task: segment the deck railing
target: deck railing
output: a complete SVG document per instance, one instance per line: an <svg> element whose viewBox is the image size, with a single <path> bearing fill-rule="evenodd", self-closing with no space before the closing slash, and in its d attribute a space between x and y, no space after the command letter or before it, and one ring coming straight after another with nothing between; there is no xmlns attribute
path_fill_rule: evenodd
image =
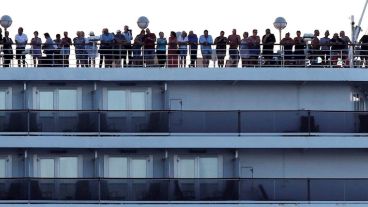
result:
<svg viewBox="0 0 368 207"><path fill-rule="evenodd" d="M109 202L214 202L222 201L243 202L273 202L298 201L302 202L317 201L368 201L368 179L311 179L307 178L297 179L288 179L290 178L278 179L274 178L268 179L263 179L259 178L253 179L225 178L207 179L203 178L199 179L159 178L155 179L151 178L143 179L134 178L130 179L118 178L7 178L2 178L0 181L0 202L52 203L63 202L88 202L92 203Z"/></svg>
<svg viewBox="0 0 368 207"><path fill-rule="evenodd" d="M61 111L29 110L17 110L15 111L0 111L0 135L16 134L31 135L87 135L98 136L140 134L154 134L159 135L182 134L210 134L215 135L228 134L233 135L262 134L277 134L310 136L318 134L328 134L330 133L363 135L368 134L368 112L336 111Z"/></svg>
<svg viewBox="0 0 368 207"><path fill-rule="evenodd" d="M237 49L230 49L228 45L223 49L216 49L216 45L209 45L210 49L203 49L199 45L197 49L192 49L189 45L185 47L171 48L165 45L165 49L160 51L155 48L146 48L142 45L137 46L131 45L128 50L125 45L112 46L108 49L102 48L97 45L93 49L85 47L78 48L78 45L73 45L69 48L59 48L48 50L36 49L37 53L29 44L25 49L18 49L14 46L10 49L2 49L0 53L0 67L62 67L109 68L146 67L171 68L207 67L214 68L228 67L243 68L276 67L307 67L330 68L366 68L368 64L368 51L361 49L359 45L349 45L349 47L344 49L337 49L333 47L323 50L317 50L307 47L301 50L290 49L276 44L273 50L262 49L262 44L256 49L240 45ZM24 60L18 61L23 56Z"/></svg>

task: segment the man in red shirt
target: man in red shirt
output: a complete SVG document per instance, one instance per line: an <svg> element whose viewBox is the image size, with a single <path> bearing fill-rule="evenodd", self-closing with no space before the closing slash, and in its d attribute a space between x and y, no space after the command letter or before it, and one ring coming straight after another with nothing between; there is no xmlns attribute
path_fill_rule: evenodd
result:
<svg viewBox="0 0 368 207"><path fill-rule="evenodd" d="M154 65L155 49L156 36L153 32L152 34L148 28L146 30L146 34L144 38L144 49L143 47L144 53L144 57L143 57L147 67L151 67Z"/></svg>

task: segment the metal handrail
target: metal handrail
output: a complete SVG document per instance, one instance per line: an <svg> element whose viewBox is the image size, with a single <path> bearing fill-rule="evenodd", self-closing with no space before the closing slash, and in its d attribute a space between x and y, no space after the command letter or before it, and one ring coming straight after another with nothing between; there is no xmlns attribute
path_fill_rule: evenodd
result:
<svg viewBox="0 0 368 207"><path fill-rule="evenodd" d="M37 203L45 201L49 203L64 202L75 202L79 203L86 202L132 202L130 201L141 202L153 201L160 202L199 202L204 201L209 202L230 201L234 202L251 201L256 202L315 201L368 201L368 197L364 194L368 189L368 179L364 178L358 179L332 178L233 178L128 178L38 178L29 177L25 178L6 178L0 179L0 183L3 187L0 193L0 202L4 203L18 201L25 201L29 203Z"/></svg>
<svg viewBox="0 0 368 207"><path fill-rule="evenodd" d="M95 48L72 48L68 47L67 52L62 48L57 48L49 52L44 53L42 49L35 49L38 51L36 56L32 55L32 48L19 49L26 58L18 63L18 59L14 59L17 49L11 49L12 54L5 54L11 51L3 48L1 56L0 66L7 67L94 67L112 67L116 68L129 67L209 67L217 68L222 67L244 67L248 68L269 67L309 67L332 68L340 67L351 68L350 62L354 68L365 68L368 64L368 51L362 50L356 47L361 45L356 45L350 44L349 48L353 50L353 54L349 58L349 49L342 49L332 50L333 45L327 50L314 50L307 47L299 52L294 50L285 50L283 45L276 54L274 49L269 54L262 50L262 44L258 45L260 49L244 48L230 49L228 44L226 49L215 49L216 45L212 44L210 49L205 50L204 54L200 44L197 49L193 49L188 45L185 49L180 47L173 49L166 45L164 53L160 53L158 49L145 49L144 45L132 45L132 48L125 48L126 45L119 49L113 47L119 47L123 45L111 45L109 49L98 48L98 43ZM72 44L74 47L79 45ZM222 64L219 60L223 60Z"/></svg>
<svg viewBox="0 0 368 207"><path fill-rule="evenodd" d="M0 111L0 119L4 125L0 125L0 134L5 135L21 133L28 136L41 135L85 135L96 136L112 134L163 134L167 135L174 134L233 134L241 136L248 134L303 134L303 136L311 136L317 134L344 134L364 136L368 133L368 112L342 111L245 111L141 111L76 110L20 110L8 111Z"/></svg>

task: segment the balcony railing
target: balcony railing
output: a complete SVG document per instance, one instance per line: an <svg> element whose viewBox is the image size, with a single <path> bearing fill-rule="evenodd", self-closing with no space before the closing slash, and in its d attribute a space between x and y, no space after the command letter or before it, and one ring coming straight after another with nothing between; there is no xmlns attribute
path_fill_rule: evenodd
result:
<svg viewBox="0 0 368 207"><path fill-rule="evenodd" d="M160 202L176 201L179 202L190 201L199 202L222 201L232 201L236 202L247 201L258 201L256 202L269 201L277 202L286 201L368 201L368 179L177 179L173 178L167 179L124 179L94 178L90 179L54 178L10 178L8 179L0 179L0 202L12 202L16 201L32 203L43 202L51 203L63 201L78 202L141 202L145 201Z"/></svg>
<svg viewBox="0 0 368 207"><path fill-rule="evenodd" d="M140 134L154 134L159 135L182 134L209 134L216 135L227 134L234 135L263 134L300 135L304 136L330 134L349 134L361 136L368 134L368 112L336 111L55 111L33 110L19 110L15 111L0 111L0 135L14 134L33 135L87 135L98 136Z"/></svg>
<svg viewBox="0 0 368 207"><path fill-rule="evenodd" d="M277 44L275 44L274 49L260 49L264 46L261 44L255 49L241 45L236 49L230 49L229 45L225 45L225 49L216 49L216 45L208 45L206 50L199 47L194 49L188 45L183 47L171 48L166 45L160 46L160 49L152 48L146 48L142 45L111 45L109 49L105 49L95 45L93 49L84 45L73 45L69 48L43 49L32 49L30 44L26 48L16 49L15 45L8 49L3 48L0 54L0 66L5 67L72 67L99 68L103 67L108 68L144 67L173 68L204 67L219 68L224 67L247 68L270 67L308 67L331 68L366 68L368 64L368 52L360 48L360 45L349 45L348 48L342 48L336 49L333 45L325 46L329 49L311 49L310 45L303 49L295 49ZM24 60L17 61L22 56Z"/></svg>

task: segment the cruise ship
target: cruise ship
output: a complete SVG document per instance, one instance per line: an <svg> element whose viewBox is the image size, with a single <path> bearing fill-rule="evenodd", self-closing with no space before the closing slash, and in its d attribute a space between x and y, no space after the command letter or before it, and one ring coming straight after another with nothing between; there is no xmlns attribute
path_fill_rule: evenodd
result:
<svg viewBox="0 0 368 207"><path fill-rule="evenodd" d="M13 67L0 69L0 206L28 207L32 206L111 207L207 206L224 207L274 207L278 206L295 207L321 206L326 207L344 206L363 207L368 206L368 75L365 64L359 55L353 55L349 64L340 56L337 61L324 64L319 61L301 65L285 65L283 57L275 57L273 65L265 65L261 56L256 65L244 68L238 67L217 68L213 62L211 68L202 68L200 57L196 68L164 68L148 67L110 68L75 68L53 67L36 68L31 66L23 68Z"/></svg>

